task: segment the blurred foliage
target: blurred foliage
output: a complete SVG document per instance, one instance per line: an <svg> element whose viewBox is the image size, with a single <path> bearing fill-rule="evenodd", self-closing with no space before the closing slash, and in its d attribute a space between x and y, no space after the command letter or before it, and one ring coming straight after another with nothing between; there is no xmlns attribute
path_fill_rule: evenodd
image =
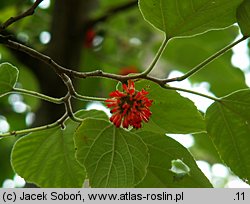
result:
<svg viewBox="0 0 250 204"><path fill-rule="evenodd" d="M0 140L0 175L0 187L5 179L9 179L13 178L14 174L14 172L12 169L10 162L11 157L10 157L12 146L13 148L14 142L17 140L14 138L8 138L10 139L6 139Z"/></svg>
<svg viewBox="0 0 250 204"><path fill-rule="evenodd" d="M34 112L39 108L40 104L40 100L31 96L23 95L18 94L19 97L18 100L24 102L27 106L28 107L25 113L18 113L13 110L13 103L16 101L11 101L10 95L5 96L0 98L1 109L0 114L6 117L8 121L10 124L10 130L13 130L22 129L26 127L25 118L26 118L26 114L30 112ZM26 88L26 89L39 92L40 91L39 84L37 78L31 70L27 67L14 58L8 50L2 46L0 48L1 57L0 62L10 62L14 65L18 67L19 73L17 83L17 87L20 88Z"/></svg>

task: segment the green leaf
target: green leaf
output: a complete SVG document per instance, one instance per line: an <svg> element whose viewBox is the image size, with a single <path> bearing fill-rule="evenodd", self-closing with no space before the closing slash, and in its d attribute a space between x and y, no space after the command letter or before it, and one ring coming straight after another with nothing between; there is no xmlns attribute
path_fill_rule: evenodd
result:
<svg viewBox="0 0 250 204"><path fill-rule="evenodd" d="M224 28L231 25L235 22L236 9L242 0L181 0L139 0L139 6L142 13L145 19L154 26L159 29L166 33L167 37L170 38L180 36L189 36L198 34L213 29L217 29Z"/></svg>
<svg viewBox="0 0 250 204"><path fill-rule="evenodd" d="M75 151L74 152L73 133L78 124L75 124L63 130L58 128L33 133L20 139L15 145L12 154L12 164L15 172L22 176L25 180L29 182L34 183L41 187L48 187L52 188L61 187L81 187L85 178L85 173L84 169L76 160L74 155Z"/></svg>
<svg viewBox="0 0 250 204"><path fill-rule="evenodd" d="M147 170L147 174L143 181L136 187L143 188L147 187L150 188L166 188L187 187L191 188L206 187L212 187L208 180L198 167L189 151L180 144L173 139L165 135L151 132L141 132L137 134L139 134L143 140L147 145L149 149L150 159L149 164ZM183 170L182 172L178 171L171 171L176 167Z"/></svg>
<svg viewBox="0 0 250 204"><path fill-rule="evenodd" d="M8 63L4 63L0 64L0 97L11 91L15 84L17 80L18 75L18 71L17 68Z"/></svg>
<svg viewBox="0 0 250 204"><path fill-rule="evenodd" d="M196 132L200 132L205 130L205 123L203 117L197 109L193 102L188 99L183 97L178 93L176 91L164 89L155 84L151 82L145 81L140 82L136 84L136 89L140 90L145 87L149 93L148 98L154 100L151 109L152 115L148 123L143 123L143 131L147 131L145 130L161 133L166 133L183 134Z"/></svg>
<svg viewBox="0 0 250 204"><path fill-rule="evenodd" d="M196 36L190 38L174 39L170 41L163 56L168 64L166 67L166 71L170 72L172 70L178 70L184 73L188 72L194 67L199 64L210 56L230 43L235 39L239 32L237 26L233 26L227 29L216 31L211 31L202 35ZM233 51L229 51L222 56L215 60L209 64L196 74L188 78L193 82L202 82L207 81L210 85L210 89L213 93L219 97L224 96L234 91L241 89L247 88L245 82L244 73L239 69L235 67L231 64L232 52Z"/></svg>
<svg viewBox="0 0 250 204"><path fill-rule="evenodd" d="M65 124L67 128L63 130L59 127L42 131L32 133L29 135L23 137L16 142L12 152L12 165L16 173L23 177L26 181L34 183L41 187L49 187L53 188L58 187L82 187L85 177L85 170L78 162L75 157L75 148L73 138L75 131L79 124L67 119ZM106 118L105 113L98 111L82 111L77 113L78 117L85 118L89 117Z"/></svg>
<svg viewBox="0 0 250 204"><path fill-rule="evenodd" d="M212 142L211 138L209 137L207 133L197 133L199 134L194 134L192 135L195 141L194 144L189 150L192 154L196 160L203 160L209 162L210 164L221 163L222 163L220 156L213 143Z"/></svg>
<svg viewBox="0 0 250 204"><path fill-rule="evenodd" d="M249 160L250 150L249 148L250 140L250 91L249 89L246 90L241 90L234 93L223 98L220 102L216 102L211 105L207 111L206 116L207 127L207 131L217 149L225 163L229 166L234 173L243 179L247 179L250 180L250 165Z"/></svg>
<svg viewBox="0 0 250 204"><path fill-rule="evenodd" d="M242 4L238 7L236 15L238 24L239 24L241 31L244 36L250 36L250 1L248 0L244 0Z"/></svg>
<svg viewBox="0 0 250 204"><path fill-rule="evenodd" d="M140 137L133 133L117 128L108 122L102 120L86 119L78 129L75 136L75 142L77 149L77 158L80 163L85 166L91 187L134 187L138 182L142 180L146 173L146 168L148 164L148 149Z"/></svg>

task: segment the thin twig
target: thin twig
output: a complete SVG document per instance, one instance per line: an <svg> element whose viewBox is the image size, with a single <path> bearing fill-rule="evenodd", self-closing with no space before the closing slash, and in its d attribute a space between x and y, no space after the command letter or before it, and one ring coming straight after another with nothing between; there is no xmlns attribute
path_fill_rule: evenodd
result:
<svg viewBox="0 0 250 204"><path fill-rule="evenodd" d="M79 100L88 101L96 101L103 102L108 99L105 98L93 97L88 96L84 96L77 93L75 93L75 95L73 97Z"/></svg>
<svg viewBox="0 0 250 204"><path fill-rule="evenodd" d="M74 96L76 92L74 88L73 84L70 78L71 77L69 77L65 74L64 73L59 76L62 78L62 79L68 90L68 93L72 96Z"/></svg>
<svg viewBox="0 0 250 204"><path fill-rule="evenodd" d="M7 94L16 93L23 94L32 96L43 100L51 102L57 104L62 104L63 102L63 98L55 98L42 94L37 92L24 89L17 88L13 88L13 91L12 91Z"/></svg>
<svg viewBox="0 0 250 204"><path fill-rule="evenodd" d="M67 116L74 121L77 122L81 123L83 120L75 116L72 109L71 100L71 96L70 94L66 95L69 97L66 97L64 102Z"/></svg>
<svg viewBox="0 0 250 204"><path fill-rule="evenodd" d="M73 121L78 122L82 122L82 119L79 118L74 115L72 107L71 100L72 96L75 96L76 94L74 87L71 80L66 74L62 74L61 77L63 81L67 87L68 91L67 95L64 98L64 103L66 112L70 119L71 118Z"/></svg>
<svg viewBox="0 0 250 204"><path fill-rule="evenodd" d="M204 94L194 91L182 88L167 86L169 85L165 85L163 88L170 90L180 91L189 93L201 96L209 99L215 101L220 102L222 101L218 98L214 97Z"/></svg>
<svg viewBox="0 0 250 204"><path fill-rule="evenodd" d="M38 6L43 0L36 0L34 4L27 10L19 15L15 16L16 17L11 17L0 26L0 32L5 29L12 24L17 21L22 19L26 17L34 14L35 10Z"/></svg>

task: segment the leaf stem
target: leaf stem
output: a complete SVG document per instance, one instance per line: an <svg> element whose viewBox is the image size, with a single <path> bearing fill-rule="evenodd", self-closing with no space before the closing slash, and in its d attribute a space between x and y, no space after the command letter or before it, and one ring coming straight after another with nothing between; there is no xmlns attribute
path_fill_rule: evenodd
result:
<svg viewBox="0 0 250 204"><path fill-rule="evenodd" d="M171 90L173 90L185 92L197 95L207 98L214 101L220 102L221 100L218 98L214 97L204 94L194 91L186 89L175 87L173 87L166 85L164 86L163 87L163 88Z"/></svg>
<svg viewBox="0 0 250 204"><path fill-rule="evenodd" d="M199 64L182 76L169 79L162 80L165 82L163 83L167 83L175 81L182 81L188 78L202 69L207 65L225 53L238 44L243 41L247 39L248 38L247 36L243 36L242 38L236 41L225 47L208 58Z"/></svg>
<svg viewBox="0 0 250 204"><path fill-rule="evenodd" d="M149 66L145 71L138 75L141 76L147 76L153 69L161 56L165 49L170 38L169 39L166 35L165 38L159 49L156 54L155 57Z"/></svg>
<svg viewBox="0 0 250 204"><path fill-rule="evenodd" d="M9 93L16 92L14 93L19 93L32 96L43 100L51 102L57 104L62 104L63 102L63 98L55 98L39 93L34 91L23 89L17 88L13 88L13 91Z"/></svg>
<svg viewBox="0 0 250 204"><path fill-rule="evenodd" d="M70 78L66 74L62 74L61 77L67 87L69 92L71 96L75 98L80 100L91 101L103 101L107 100L105 98L101 98L93 97L85 96L78 94L75 90L72 82Z"/></svg>
<svg viewBox="0 0 250 204"><path fill-rule="evenodd" d="M87 101L98 101L103 102L107 99L105 98L100 98L96 97L84 96L77 93L75 93L75 95L73 97L80 100Z"/></svg>
<svg viewBox="0 0 250 204"><path fill-rule="evenodd" d="M26 129L22 130L12 131L6 133L0 134L0 139L2 138L14 136L21 135L25 135L30 133L44 130L53 128L57 126L61 126L64 127L64 122L67 118L67 114L64 114L60 119L53 123L46 125L33 128Z"/></svg>

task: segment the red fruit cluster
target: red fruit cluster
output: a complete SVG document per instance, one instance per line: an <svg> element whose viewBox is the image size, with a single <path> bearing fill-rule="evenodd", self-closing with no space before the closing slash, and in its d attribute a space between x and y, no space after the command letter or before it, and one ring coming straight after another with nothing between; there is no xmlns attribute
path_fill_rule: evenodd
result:
<svg viewBox="0 0 250 204"><path fill-rule="evenodd" d="M153 100L149 100L146 95L149 93L143 89L140 91L135 90L135 86L133 81L129 80L127 84L123 84L123 92L117 90L113 92L110 93L110 98L105 101L107 103L107 107L111 109L112 117L111 115L110 121L113 122L116 127L120 127L122 125L123 128L127 128L130 126L132 126L137 129L142 127L142 121L148 122L150 117L152 113L151 113L149 108L152 104Z"/></svg>

